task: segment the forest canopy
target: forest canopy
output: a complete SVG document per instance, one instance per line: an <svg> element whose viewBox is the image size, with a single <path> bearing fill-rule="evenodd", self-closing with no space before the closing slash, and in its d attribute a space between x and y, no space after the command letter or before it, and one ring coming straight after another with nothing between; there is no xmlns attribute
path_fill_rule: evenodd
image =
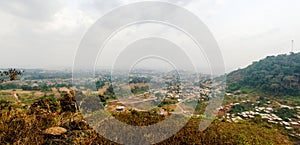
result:
<svg viewBox="0 0 300 145"><path fill-rule="evenodd" d="M231 73L227 75L227 86L228 84L227 92L233 92L238 90L242 90L247 88L251 88L256 91L273 94L279 96L300 96L300 53L292 53L288 55L269 56L262 60L255 62L251 65L244 69L240 69Z"/></svg>

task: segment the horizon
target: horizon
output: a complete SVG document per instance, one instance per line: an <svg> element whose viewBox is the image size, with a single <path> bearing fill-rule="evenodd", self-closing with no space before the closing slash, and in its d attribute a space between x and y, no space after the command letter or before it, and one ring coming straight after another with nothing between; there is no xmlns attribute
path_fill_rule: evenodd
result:
<svg viewBox="0 0 300 145"><path fill-rule="evenodd" d="M74 66L52 66L48 67L0 67L0 70L4 70L12 68L28 70L43 70L54 71L65 70L70 71L72 72L74 68L72 67ZM240 69L244 69L251 65L255 62L257 62L266 58L270 56L276 56L274 57L281 55L289 55L292 53L290 52L286 53L271 55L267 55L259 59L249 62L249 64L235 68L231 69L232 70L228 70L224 73L228 74L235 71ZM99 67L95 68L96 70L97 71L106 71L111 69L111 67L109 66L98 66ZM138 70L151 70L158 71L162 69L160 68L154 68L148 67L150 68L144 67L146 68L138 68ZM207 71L209 70L207 70L203 72L200 71L204 69L199 68L196 70L200 72L198 73L207 74L208 74ZM300 52L292 52L296 54L299 53L300 53ZM93 71L95 70L91 70L89 71ZM84 70L83 68L82 70ZM164 69L163 71L165 71ZM179 71L181 71L180 69ZM226 64L225 65L226 67Z"/></svg>

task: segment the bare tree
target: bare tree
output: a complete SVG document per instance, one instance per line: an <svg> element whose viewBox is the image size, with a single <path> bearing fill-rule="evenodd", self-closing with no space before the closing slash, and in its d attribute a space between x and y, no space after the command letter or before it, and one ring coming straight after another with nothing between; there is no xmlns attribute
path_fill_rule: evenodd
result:
<svg viewBox="0 0 300 145"><path fill-rule="evenodd" d="M7 71L0 71L0 83L3 83L4 82L17 80L19 75L22 75L24 71L20 70L12 69L12 68Z"/></svg>

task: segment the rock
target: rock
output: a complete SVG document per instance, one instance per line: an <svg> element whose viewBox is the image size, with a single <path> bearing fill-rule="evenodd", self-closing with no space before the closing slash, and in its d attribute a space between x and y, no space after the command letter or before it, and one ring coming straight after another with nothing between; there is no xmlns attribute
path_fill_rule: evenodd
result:
<svg viewBox="0 0 300 145"><path fill-rule="evenodd" d="M64 128L60 127L51 127L43 131L43 134L49 135L53 135L58 136L63 134L67 132L68 131Z"/></svg>
<svg viewBox="0 0 300 145"><path fill-rule="evenodd" d="M50 99L52 98L44 98L30 105L28 113L31 114L45 114L45 113L47 114L55 112L57 112L57 111L59 107L59 103L55 100Z"/></svg>
<svg viewBox="0 0 300 145"><path fill-rule="evenodd" d="M67 111L72 112L76 112L76 99L75 101L74 96L72 93L68 93L64 95L60 100L60 104L63 112L69 112Z"/></svg>

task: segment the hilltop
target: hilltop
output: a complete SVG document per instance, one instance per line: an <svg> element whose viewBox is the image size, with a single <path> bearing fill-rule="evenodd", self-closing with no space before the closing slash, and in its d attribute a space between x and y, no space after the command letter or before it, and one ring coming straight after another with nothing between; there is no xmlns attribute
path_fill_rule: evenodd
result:
<svg viewBox="0 0 300 145"><path fill-rule="evenodd" d="M246 92L254 92L274 95L275 96L300 96L300 53L292 53L288 55L286 54L275 56L269 56L257 62L253 62L253 64L243 69L240 69L232 72L227 75L227 81L228 89L227 87L228 92L233 92L239 90Z"/></svg>

